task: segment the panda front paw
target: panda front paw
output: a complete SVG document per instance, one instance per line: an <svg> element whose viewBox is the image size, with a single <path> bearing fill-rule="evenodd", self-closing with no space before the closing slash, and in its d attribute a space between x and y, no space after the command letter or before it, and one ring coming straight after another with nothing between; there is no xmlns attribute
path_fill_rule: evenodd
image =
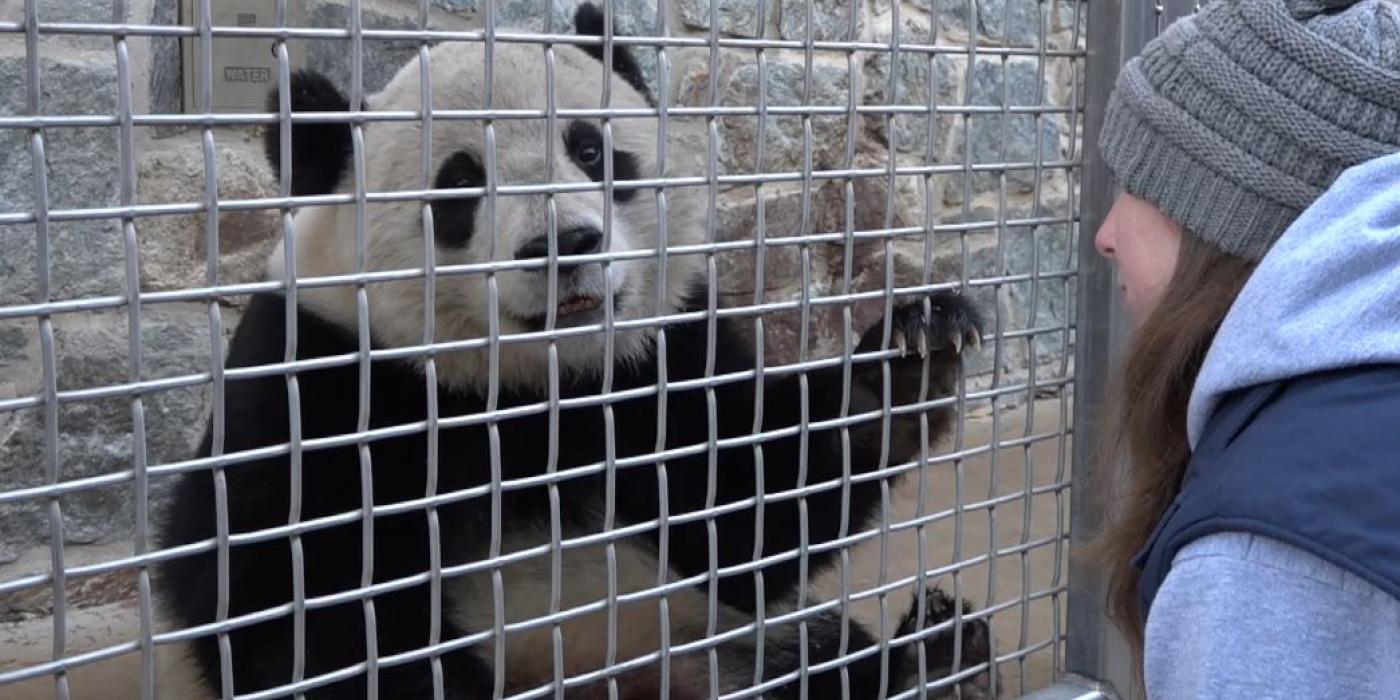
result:
<svg viewBox="0 0 1400 700"><path fill-rule="evenodd" d="M966 348L980 349L982 337L982 320L977 308L963 295L945 291L923 297L901 301L893 310L890 320L891 327L890 346L899 349L903 357L920 360L931 355L936 359L955 360ZM883 320L866 331L859 346L861 351L879 350L883 329Z"/></svg>

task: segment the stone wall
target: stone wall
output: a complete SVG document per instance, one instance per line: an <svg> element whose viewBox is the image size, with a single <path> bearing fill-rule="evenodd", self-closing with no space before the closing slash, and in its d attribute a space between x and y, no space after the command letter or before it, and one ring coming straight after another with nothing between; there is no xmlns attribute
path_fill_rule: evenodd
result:
<svg viewBox="0 0 1400 700"><path fill-rule="evenodd" d="M1058 331L1023 337L1026 329L1061 329L1072 306L1074 231L1062 223L1005 227L1004 220L1069 217L1075 192L1064 169L981 170L964 178L962 164L1071 160L1077 135L1067 114L1002 113L999 106L1071 105L1083 60L1038 54L1071 49L1077 0L814 0L812 37L818 41L852 39L889 45L897 23L900 44L933 44L957 49L936 52L814 51L809 92L811 105L990 106L976 115L845 113L812 117L811 162L815 170L886 169L892 157L900 167L952 166L951 172L815 181L805 207L799 182L736 186L719 192L715 223L720 240L753 240L762 197L766 239L889 229L913 230L890 243L866 237L848 247L843 241L770 247L765 254L765 289L756 291L753 251L718 255L721 300L730 305L798 300L806 277L812 298L883 288L891 259L895 285L920 284L929 258L928 281L981 280L1039 272L1062 274L1039 280L976 285L968 291L986 308L994 331L1013 336L988 343L970 366L974 388L1022 383L1033 367L1041 379L1060 375L1073 341ZM139 380L208 373L213 343L224 343L239 319L239 299L142 307ZM111 37L72 35L40 38L41 110L48 115L109 115L117 113L117 66ZM94 208L120 204L120 135L114 127L48 129L44 139L50 209ZM122 295L128 285L122 226L111 220L50 222L51 298L59 300ZM58 413L57 461L63 481L130 470L136 449L132 401L117 398L65 404ZM53 316L59 390L120 385L133 379L127 310L120 308ZM208 222L202 213L137 219L138 282L144 292L180 289L209 284ZM203 201L205 162L201 132L142 126L132 137L140 203L189 203ZM722 50L713 75L707 48L667 49L672 105L756 105L761 67L754 50ZM804 159L804 120L793 116L717 118L717 169L722 174L801 170ZM208 406L207 386L148 392L142 399L145 461L158 464L187 458ZM137 113L177 114L183 108L179 42L170 38L131 37L129 43L133 106ZM275 212L241 211L218 216L217 280L222 283L254 281L280 233ZM134 516L129 483L63 498L64 540L77 545L129 537ZM44 484L47 456L40 408L0 412L0 492ZM214 130L220 199L271 197L277 189L251 129ZM807 21L805 0L718 0L719 35L803 40ZM37 319L0 320L0 400L38 395L43 379ZM709 0L668 0L659 19L656 0L614 0L620 32L653 35L663 18L669 35L709 37L711 10ZM34 224L0 225L0 308L34 302L38 261ZM35 204L29 132L0 129L0 213L33 211ZM44 502L0 503L0 564L49 541ZM806 57L802 50L765 51L767 105L802 105ZM0 34L0 115L24 114L27 62L23 35ZM378 89L418 47L412 42L365 43L365 89ZM800 358L798 313L765 315L766 355L770 365ZM839 305L812 309L808 358L841 352L843 324ZM111 22L110 0L43 0L42 21ZM416 0L364 0L364 27L417 28ZM482 0L431 0L430 27L475 28L482 24ZM496 0L498 24L541 32L546 28L546 0ZM349 80L348 50L332 41L307 42L307 61L342 84ZM177 0L131 0L125 21L163 25L178 23ZM305 14L311 26L346 27L347 0L306 0ZM553 0L554 31L567 34L575 0ZM882 301L854 306L853 331L878 320ZM640 57L648 82L661 91L656 52L644 49ZM23 0L0 0L0 21L23 20ZM166 484L157 479L151 487L158 511ZM763 137L764 163L755 161Z"/></svg>

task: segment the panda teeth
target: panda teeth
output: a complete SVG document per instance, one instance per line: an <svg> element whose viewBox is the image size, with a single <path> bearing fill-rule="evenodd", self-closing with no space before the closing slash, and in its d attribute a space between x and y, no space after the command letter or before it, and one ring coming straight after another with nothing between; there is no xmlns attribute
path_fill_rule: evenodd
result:
<svg viewBox="0 0 1400 700"><path fill-rule="evenodd" d="M596 308L602 303L598 298L589 296L580 296L567 299L559 304L557 308L557 316L563 316L588 311Z"/></svg>

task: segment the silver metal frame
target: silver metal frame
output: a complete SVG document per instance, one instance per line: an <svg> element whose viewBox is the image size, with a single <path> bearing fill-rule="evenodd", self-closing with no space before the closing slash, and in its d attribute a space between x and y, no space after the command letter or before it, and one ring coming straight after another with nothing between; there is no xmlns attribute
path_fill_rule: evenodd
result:
<svg viewBox="0 0 1400 700"><path fill-rule="evenodd" d="M1102 127L1106 104L1122 66L1173 20L1198 10L1196 0L1167 0L1153 3L1130 0L1094 0L1089 16L1088 69L1085 115L1083 186L1080 203L1079 272L1076 367L1096 370L1077 372L1075 394L1073 482L1075 486L1070 533L1071 552L1066 649L1067 680L1032 697L1039 699L1137 697L1143 692L1136 682L1131 657L1122 637L1105 613L1107 578L1099 568L1074 556L1101 530L1107 507L1095 482L1105 473L1094 468L1096 437L1100 429L1108 372L1124 348L1130 327L1117 292L1116 272L1097 252L1093 238L1119 191L1099 152L1097 136Z"/></svg>

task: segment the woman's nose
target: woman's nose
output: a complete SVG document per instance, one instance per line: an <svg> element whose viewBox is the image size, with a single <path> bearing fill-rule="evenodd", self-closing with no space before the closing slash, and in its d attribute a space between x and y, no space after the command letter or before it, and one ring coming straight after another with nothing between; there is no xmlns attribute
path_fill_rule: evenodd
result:
<svg viewBox="0 0 1400 700"><path fill-rule="evenodd" d="M1095 238L1095 245L1097 250L1100 255L1110 260L1114 258L1115 246L1113 227L1109 225L1102 225L1097 232Z"/></svg>

